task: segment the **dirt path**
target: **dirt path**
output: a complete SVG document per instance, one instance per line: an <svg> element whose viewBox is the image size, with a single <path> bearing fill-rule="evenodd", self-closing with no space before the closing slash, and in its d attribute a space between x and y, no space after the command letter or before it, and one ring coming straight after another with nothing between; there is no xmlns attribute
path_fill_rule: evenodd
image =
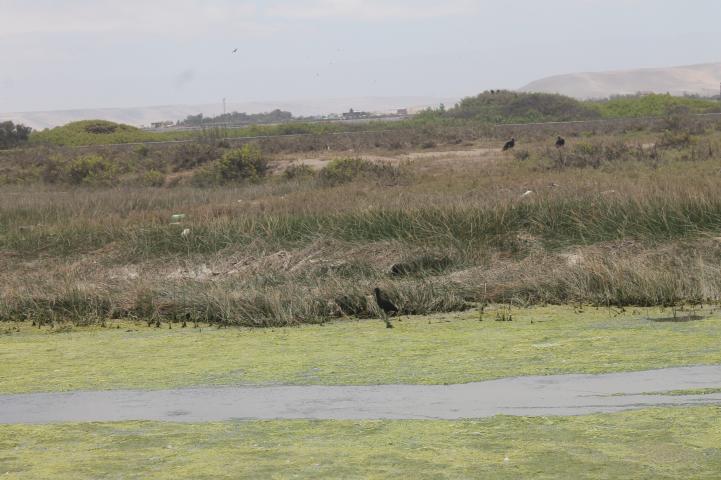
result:
<svg viewBox="0 0 721 480"><path fill-rule="evenodd" d="M481 148L473 148L475 149L459 150L416 152L400 154L391 156L377 155L372 155L360 153L357 154L353 153L346 156L365 159L369 161L378 162L385 162L396 164L407 162L413 162L421 160L431 160L442 163L463 161L478 162L484 162L496 157L500 154L501 149ZM299 158L296 156L289 156L273 162L273 170L277 173L283 172L286 168L292 164L309 166L315 170L319 170L326 166L330 161L339 158L343 157L336 152L332 154L303 158Z"/></svg>
<svg viewBox="0 0 721 480"><path fill-rule="evenodd" d="M187 389L164 391L127 391L81 392L0 396L0 424L129 421L134 420L192 422L205 422L247 419L447 419L480 418L498 415L533 416L566 416L618 411L658 406L721 404L721 393L683 396L647 395L643 393L688 389L721 387L721 366L698 366L639 372L593 375L542 376L504 379L463 385L299 386L235 387Z"/></svg>

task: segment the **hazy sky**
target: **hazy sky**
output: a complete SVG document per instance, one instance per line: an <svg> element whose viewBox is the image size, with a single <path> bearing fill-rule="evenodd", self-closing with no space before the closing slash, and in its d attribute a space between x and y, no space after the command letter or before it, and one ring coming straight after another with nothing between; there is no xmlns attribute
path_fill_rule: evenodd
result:
<svg viewBox="0 0 721 480"><path fill-rule="evenodd" d="M444 97L474 94L488 88L516 88L540 77L571 72L689 64L721 61L721 0L265 0L0 0L0 112L218 102L224 96L233 101L308 99L326 97L423 95Z"/></svg>

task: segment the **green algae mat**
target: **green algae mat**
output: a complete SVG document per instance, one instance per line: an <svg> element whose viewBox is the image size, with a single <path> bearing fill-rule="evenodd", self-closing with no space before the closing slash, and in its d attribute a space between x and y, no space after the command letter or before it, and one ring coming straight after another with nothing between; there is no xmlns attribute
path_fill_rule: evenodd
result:
<svg viewBox="0 0 721 480"><path fill-rule="evenodd" d="M513 322L496 322L494 312L486 313L480 322L478 312L405 318L395 322L396 328L388 331L381 321L342 321L325 325L261 330L204 328L148 328L145 323L119 322L103 328L59 328L52 330L4 324L0 342L0 394L51 391L126 389L157 389L199 386L253 384L453 384L524 375L617 372L702 364L721 364L721 315L704 311L705 319L691 322L657 322L647 319L670 315L668 311L639 310L623 312L586 308L581 314L568 307L513 309Z"/></svg>
<svg viewBox="0 0 721 480"><path fill-rule="evenodd" d="M147 423L91 424L43 426L0 426L0 478L7 479L196 479L232 478L237 479L381 479L390 478L437 479L654 479L718 479L721 471L721 408L650 409L631 413L560 418L522 418L500 417L477 421L411 421L317 422L305 421L225 423L194 425Z"/></svg>

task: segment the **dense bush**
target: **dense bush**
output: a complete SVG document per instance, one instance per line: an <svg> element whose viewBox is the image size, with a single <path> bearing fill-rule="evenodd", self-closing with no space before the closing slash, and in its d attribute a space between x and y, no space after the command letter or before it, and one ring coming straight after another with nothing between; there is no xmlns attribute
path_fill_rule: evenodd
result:
<svg viewBox="0 0 721 480"><path fill-rule="evenodd" d="M267 174L268 168L268 162L257 145L251 144L247 144L240 148L231 150L224 154L219 161L217 166L220 177L225 181L241 181L245 180L256 181Z"/></svg>
<svg viewBox="0 0 721 480"><path fill-rule="evenodd" d="M496 91L492 92L485 92L477 96L465 98L453 108L446 112L445 116L460 119L469 119L493 123L516 123L556 121L581 120L599 118L600 114L592 108L575 99L561 95L540 93L528 93L508 91Z"/></svg>
<svg viewBox="0 0 721 480"><path fill-rule="evenodd" d="M21 124L15 124L11 121L7 121L3 122L0 122L0 149L15 147L23 143L27 142L32 129Z"/></svg>
<svg viewBox="0 0 721 480"><path fill-rule="evenodd" d="M242 147L227 151L220 159L196 172L193 177L192 183L197 186L208 186L238 182L256 182L268 174L269 167L268 162L259 147L254 144L247 144Z"/></svg>
<svg viewBox="0 0 721 480"><path fill-rule="evenodd" d="M69 183L76 185L105 185L109 184L116 179L117 171L116 167L110 162L99 155L90 154L78 157L67 164L64 169L65 177Z"/></svg>

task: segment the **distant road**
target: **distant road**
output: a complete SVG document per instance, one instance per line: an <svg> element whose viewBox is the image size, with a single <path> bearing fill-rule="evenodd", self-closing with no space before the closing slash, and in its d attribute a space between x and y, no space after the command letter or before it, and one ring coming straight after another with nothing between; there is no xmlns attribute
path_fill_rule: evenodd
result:
<svg viewBox="0 0 721 480"><path fill-rule="evenodd" d="M385 116L365 117L350 119L331 119L301 120L285 122L261 123L232 124L220 123L216 123L199 126L163 127L159 128L142 128L142 130L150 132L171 132L202 131L210 128L231 129L238 129L256 126L264 127L271 126L301 124L345 123L352 123L357 124L370 123L374 121L398 121L410 118L413 115L383 115Z"/></svg>

